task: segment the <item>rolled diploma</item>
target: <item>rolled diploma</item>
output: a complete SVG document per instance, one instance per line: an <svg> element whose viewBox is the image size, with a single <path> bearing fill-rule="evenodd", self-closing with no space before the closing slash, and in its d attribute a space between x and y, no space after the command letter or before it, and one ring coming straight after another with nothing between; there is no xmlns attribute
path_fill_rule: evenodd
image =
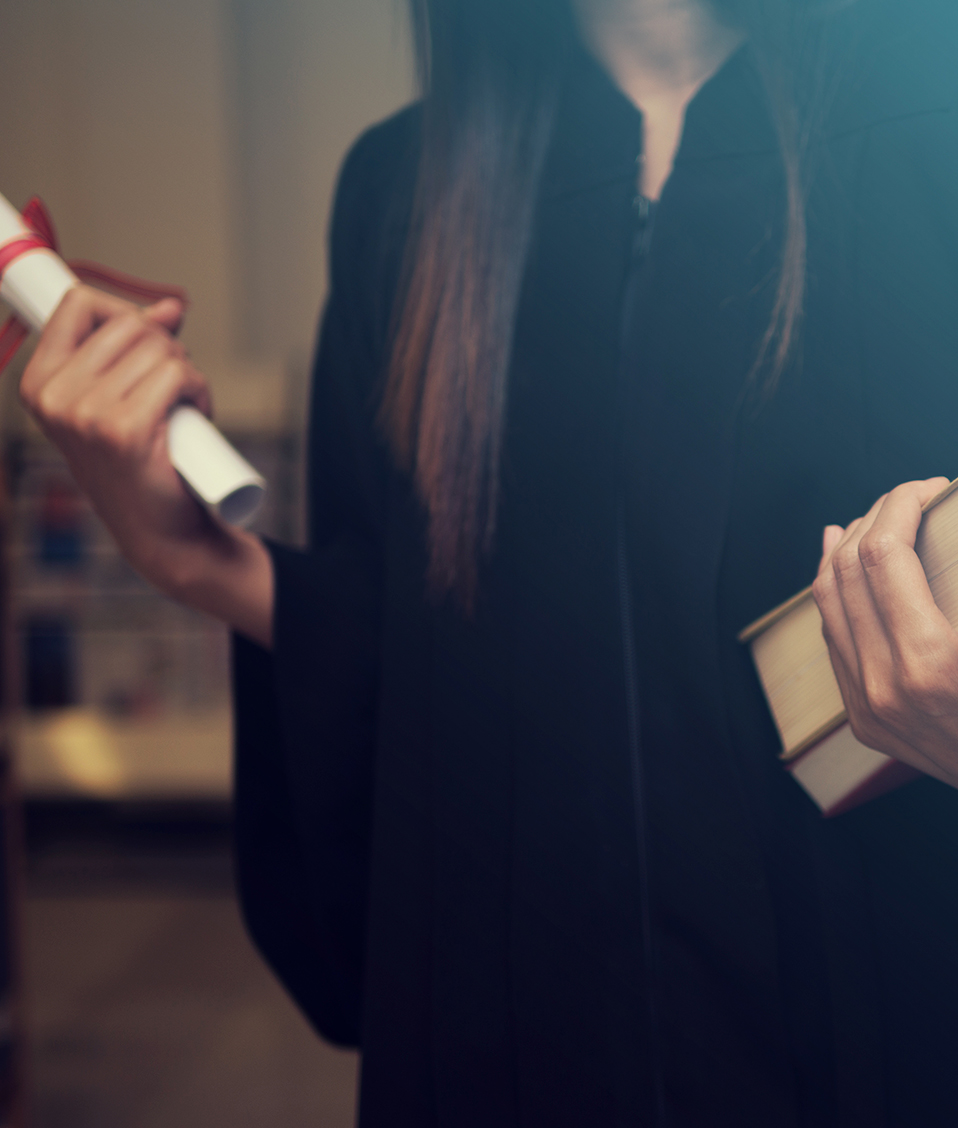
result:
<svg viewBox="0 0 958 1128"><path fill-rule="evenodd" d="M239 525L247 523L257 511L265 493L265 479L233 448L213 425L196 408L180 405L172 411L169 418L168 447L171 463L197 498L224 520ZM0 284L0 295L34 331L41 331L67 291L81 283L54 251L39 248L26 253L7 268ZM19 213L0 194L0 245L29 233Z"/></svg>

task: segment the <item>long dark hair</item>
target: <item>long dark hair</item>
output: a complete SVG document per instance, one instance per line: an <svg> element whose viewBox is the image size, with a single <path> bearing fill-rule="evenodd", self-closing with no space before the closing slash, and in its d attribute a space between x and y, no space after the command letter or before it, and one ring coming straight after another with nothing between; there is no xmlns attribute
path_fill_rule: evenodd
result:
<svg viewBox="0 0 958 1128"><path fill-rule="evenodd" d="M531 233L536 192L549 139L563 57L576 36L569 0L410 0L424 95L422 145L410 238L380 419L399 463L411 472L428 515L429 584L435 594L453 592L469 607L476 591L480 556L493 542L510 352L519 293ZM786 189L786 214L781 266L771 318L756 353L754 370L771 386L782 373L796 340L805 292L807 157L821 99L807 98L808 57L822 20L811 15L808 0L716 0L716 7L747 34L777 129Z"/></svg>

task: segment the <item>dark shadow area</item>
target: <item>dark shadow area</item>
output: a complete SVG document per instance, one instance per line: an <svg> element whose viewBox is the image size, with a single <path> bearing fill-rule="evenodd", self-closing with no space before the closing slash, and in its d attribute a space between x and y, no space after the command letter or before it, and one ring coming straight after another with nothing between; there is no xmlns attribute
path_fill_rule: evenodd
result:
<svg viewBox="0 0 958 1128"><path fill-rule="evenodd" d="M82 801L27 801L24 814L28 880L33 892L127 892L136 895L147 891L229 895L233 891L230 810L228 804L208 802L100 802Z"/></svg>

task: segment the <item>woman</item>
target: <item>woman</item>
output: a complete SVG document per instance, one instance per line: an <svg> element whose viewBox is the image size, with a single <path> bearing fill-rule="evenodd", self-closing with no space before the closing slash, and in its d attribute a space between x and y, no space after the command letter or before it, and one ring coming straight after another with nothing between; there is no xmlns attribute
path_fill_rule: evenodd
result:
<svg viewBox="0 0 958 1128"><path fill-rule="evenodd" d="M943 1L835 4L629 0L435 2L416 6L430 97L363 137L345 162L332 227L332 285L317 359L312 422L312 547L302 554L214 524L187 497L164 455L164 414L177 399L205 402L204 386L171 336L181 311L167 301L142 314L89 290L67 297L24 376L23 394L139 570L166 591L235 627L239 879L248 923L263 952L321 1033L363 1047L362 1125L941 1125L954 1123L958 795L930 778L826 823L776 761L777 739L737 630L809 581L824 525L862 513L883 490L954 467L958 154L951 61L957 20ZM897 488L860 522L827 528L817 591L853 725L875 745L957 783L958 638L937 616L911 550L921 502L942 484L934 479Z"/></svg>

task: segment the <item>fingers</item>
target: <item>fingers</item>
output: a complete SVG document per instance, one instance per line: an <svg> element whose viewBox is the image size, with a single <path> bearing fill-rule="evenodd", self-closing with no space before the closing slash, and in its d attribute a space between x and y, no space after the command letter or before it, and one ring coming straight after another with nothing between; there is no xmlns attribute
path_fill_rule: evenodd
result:
<svg viewBox="0 0 958 1128"><path fill-rule="evenodd" d="M870 595L858 562L858 547L862 537L871 526L885 500L881 497L864 516L853 521L836 540L826 562L821 565L812 590L821 613L826 641L833 656L833 667L841 664L848 678L858 682L861 676L860 645L878 646L882 653L887 649L887 642L875 636L872 610L870 615Z"/></svg>
<svg viewBox="0 0 958 1128"><path fill-rule="evenodd" d="M185 312L185 308L182 302L174 298L165 298L143 310L144 315L163 327L171 334L176 336L181 329Z"/></svg>
<svg viewBox="0 0 958 1128"><path fill-rule="evenodd" d="M89 287L79 286L66 294L45 328L33 357L45 368L56 368L63 364L92 332L112 318L138 309L129 302Z"/></svg>
<svg viewBox="0 0 958 1128"><path fill-rule="evenodd" d="M923 717L944 717L958 712L955 693L958 682L958 636L935 602L919 558L913 548L924 505L946 484L943 479L932 479L926 482L910 483L893 491L859 550L875 613L883 627L890 651L890 670L899 700Z"/></svg>
<svg viewBox="0 0 958 1128"><path fill-rule="evenodd" d="M166 417L175 404L185 402L195 403L202 409L209 411L209 393L203 377L189 362L171 359L161 364L145 379L141 380L126 398L124 406L124 417L131 433L146 436L154 429L156 419Z"/></svg>
<svg viewBox="0 0 958 1128"><path fill-rule="evenodd" d="M21 382L21 398L46 432L84 422L76 416L81 404L86 421L97 418L93 408L102 409L126 396L144 378L167 359L185 360L183 345L173 339L165 326L177 327L182 316L182 303L166 299L145 311L88 288L80 288L67 295L48 326Z"/></svg>
<svg viewBox="0 0 958 1128"><path fill-rule="evenodd" d="M947 484L943 478L904 484L878 501L864 518L851 524L839 537L837 527L828 527L823 537L823 558L813 590L822 615L824 635L853 729L860 740L943 779L942 768L926 753L958 719L958 638L935 604L914 546L923 506Z"/></svg>
<svg viewBox="0 0 958 1128"><path fill-rule="evenodd" d="M87 372L106 372L118 364L125 354L142 342L148 342L155 347L161 344L169 355L184 355L183 346L172 338L168 332L138 309L113 317L81 344L65 366L74 371Z"/></svg>
<svg viewBox="0 0 958 1128"><path fill-rule="evenodd" d="M863 575L867 583L875 607L891 638L905 637L914 628L916 616L937 619L941 616L937 610L920 561L913 549L922 514L922 507L947 484L946 479L936 479L902 485L890 493L871 527L861 539L858 550Z"/></svg>
<svg viewBox="0 0 958 1128"><path fill-rule="evenodd" d="M825 526L823 531L822 550L822 554L818 569L818 575L828 565L832 553L844 535L845 529L840 526L835 525Z"/></svg>
<svg viewBox="0 0 958 1128"><path fill-rule="evenodd" d="M183 313L183 304L175 299L166 299L144 310L123 300L88 287L78 287L67 293L45 328L21 385L21 394L28 406L33 406L45 384L56 374L65 376L59 390L68 396L69 374L94 376L110 368L131 348L150 335L171 340L170 333L179 328ZM182 347L178 343L173 350L182 354Z"/></svg>
<svg viewBox="0 0 958 1128"><path fill-rule="evenodd" d="M137 351L116 375L102 379L90 388L70 409L65 424L85 441L111 447L117 452L132 456L138 449L145 457L149 452L150 439L175 403L196 400L208 406L209 398L204 380L186 359L160 352L152 353L145 348Z"/></svg>
<svg viewBox="0 0 958 1128"><path fill-rule="evenodd" d="M830 624L833 631L833 642L841 651L845 663L851 670L857 666L862 673L862 654L866 653L870 660L880 655L883 659L888 646L883 626L876 614L867 580L863 572L859 552L862 541L872 528L885 501L882 496L863 518L852 522L832 552L829 568L825 576L826 599L836 608L835 621Z"/></svg>
<svg viewBox="0 0 958 1128"><path fill-rule="evenodd" d="M891 671L899 678L902 656L926 648L929 633L942 634L942 628L952 634L934 603L922 566L913 548L924 502L940 490L939 479L901 485L877 503L851 536L845 537L832 554L832 567L836 588L855 649L863 686L870 699L879 694L879 687L886 685Z"/></svg>
<svg viewBox="0 0 958 1128"><path fill-rule="evenodd" d="M864 664L859 657L859 650L852 644L838 645L836 639L844 637L840 631L826 629L825 636L831 661L854 735L866 746L885 752L925 773L950 782L939 765L921 749L926 727L922 719L914 714L912 703L901 692L894 675L894 664L889 660L890 648L883 648L884 662L878 660L876 655L868 654Z"/></svg>
<svg viewBox="0 0 958 1128"><path fill-rule="evenodd" d="M165 449L165 420L173 404L188 400L209 413L210 396L201 375L193 368L182 345L169 334L179 326L184 308L177 300L164 300L145 310L86 288L79 288L61 302L20 384L22 399L49 437L62 449L78 482L111 497L120 488L108 484L111 477L120 480L145 474L150 481L177 484Z"/></svg>
<svg viewBox="0 0 958 1128"><path fill-rule="evenodd" d="M91 392L100 399L119 398L150 370L167 358L181 358L185 355L182 346L171 338L168 333L136 311L122 314L110 320L84 341L69 360L47 377L37 391L35 406L39 413L52 422L70 410L83 398L89 399Z"/></svg>

